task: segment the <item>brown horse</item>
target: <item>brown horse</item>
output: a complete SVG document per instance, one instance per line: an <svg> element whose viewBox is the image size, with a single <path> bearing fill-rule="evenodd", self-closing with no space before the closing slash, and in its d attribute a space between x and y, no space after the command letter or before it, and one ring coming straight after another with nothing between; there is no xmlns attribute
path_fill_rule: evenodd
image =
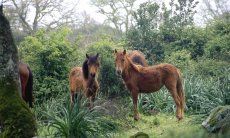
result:
<svg viewBox="0 0 230 138"><path fill-rule="evenodd" d="M72 69L71 70L69 76L70 90L71 98L71 102L73 105L74 101L75 93L80 93L78 92L83 91L84 95L88 98L90 99L90 107L94 106L93 105L93 101L94 101L98 91L99 87L99 85L97 79L99 67L99 62L98 58L99 54L98 54L94 56L88 56L86 53L86 59L83 64L82 68L80 67L75 67Z"/></svg>
<svg viewBox="0 0 230 138"><path fill-rule="evenodd" d="M153 66L145 67L139 65L135 65L131 59L127 56L126 51L125 49L123 52L119 52L115 51L115 57L116 71L121 73L126 86L131 92L132 97L134 106L134 119L137 120L139 119L139 114L137 108L138 93L147 93L154 92L160 90L163 86L167 86L166 87L171 94L176 104L177 108L176 113L176 117L180 120L182 119L184 115L184 111L185 99L183 90L181 77L179 69L178 69L174 66L170 64L161 64Z"/></svg>
<svg viewBox="0 0 230 138"><path fill-rule="evenodd" d="M19 63L19 73L21 85L21 92L23 100L27 103L29 103L29 107L33 108L33 91L32 93L33 89L33 75L30 69L27 64L20 62Z"/></svg>

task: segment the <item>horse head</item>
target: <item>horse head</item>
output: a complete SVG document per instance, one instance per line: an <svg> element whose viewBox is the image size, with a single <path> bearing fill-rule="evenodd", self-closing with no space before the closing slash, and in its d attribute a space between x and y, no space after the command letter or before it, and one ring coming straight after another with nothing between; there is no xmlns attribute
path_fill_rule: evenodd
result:
<svg viewBox="0 0 230 138"><path fill-rule="evenodd" d="M84 63L83 62L83 67L82 67L84 78L87 79L92 78L90 79L95 79L96 75L97 76L100 64L99 61L99 55L97 52L97 54L93 56L88 56L90 55L86 54L86 59Z"/></svg>
<svg viewBox="0 0 230 138"><path fill-rule="evenodd" d="M121 51L117 51L116 48L114 52L115 56L115 60L116 72L119 76L120 75L124 72L125 69L131 68L130 67L139 72L139 71L142 67L142 65L141 64L137 64L133 63L132 59L131 60L126 51L126 50ZM134 60L135 60L135 56L133 59Z"/></svg>
<svg viewBox="0 0 230 138"><path fill-rule="evenodd" d="M125 63L126 59L126 50L121 51L117 51L116 48L114 52L115 57L115 61L116 73L119 75L121 75L126 65L126 61Z"/></svg>

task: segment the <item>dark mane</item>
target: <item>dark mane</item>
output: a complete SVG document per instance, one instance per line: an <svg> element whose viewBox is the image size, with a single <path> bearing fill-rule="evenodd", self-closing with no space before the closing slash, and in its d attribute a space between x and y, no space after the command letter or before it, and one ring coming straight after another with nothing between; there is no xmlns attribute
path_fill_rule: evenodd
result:
<svg viewBox="0 0 230 138"><path fill-rule="evenodd" d="M140 56L134 56L132 59L133 63L138 64L144 66L145 65L142 60Z"/></svg>
<svg viewBox="0 0 230 138"><path fill-rule="evenodd" d="M86 59L83 64L82 68L84 79L88 79L89 75L88 64L87 65L88 59Z"/></svg>

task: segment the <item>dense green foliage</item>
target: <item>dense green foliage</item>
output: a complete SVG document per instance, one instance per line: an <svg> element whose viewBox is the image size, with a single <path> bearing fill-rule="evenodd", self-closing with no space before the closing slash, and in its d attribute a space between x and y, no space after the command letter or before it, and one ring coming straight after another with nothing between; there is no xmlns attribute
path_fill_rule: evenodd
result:
<svg viewBox="0 0 230 138"><path fill-rule="evenodd" d="M58 94L58 93L62 93L68 91L67 85L68 83L67 81L69 69L69 64L72 57L73 49L71 46L70 41L66 38L70 32L70 30L66 28L63 28L52 32L47 33L43 30L38 31L34 36L30 36L26 37L24 41L20 43L19 48L21 57L24 62L29 64L32 70L35 77L34 84L34 89L36 97L35 99L39 101L43 101L48 99Z"/></svg>
<svg viewBox="0 0 230 138"><path fill-rule="evenodd" d="M135 24L122 36L111 36L112 32L104 34L98 32L100 25L85 26L76 30L84 32L75 33L76 41L68 28L61 28L47 32L43 30L39 30L34 36L28 36L20 43L19 48L21 54L22 60L29 64L35 76L34 89L36 104L37 108L35 110L40 126L40 134L45 135L53 135L69 137L74 136L88 136L105 134L102 130L104 125L94 121L94 113L76 103L73 110L70 109L68 103L63 97L69 98L68 79L68 73L71 68L75 66L82 66L86 53L93 55L99 52L100 62L100 68L99 79L100 87L98 100L113 98L120 98L122 102L118 106L119 114L113 115L113 121L123 122L122 127L129 125L130 121L125 120L131 115L132 101L127 90L119 77L115 73L114 55L113 54L114 49L122 49L139 50L145 54L147 59L150 64L156 64L164 62L171 63L180 69L183 75L183 85L186 97L186 113L191 115L198 114L206 115L215 107L219 105L230 105L229 73L230 67L229 61L230 57L230 25L229 21L222 17L211 20L203 27L199 27L195 26L193 19L197 2L192 0L178 0L178 3L171 0L169 9L164 5L148 2L141 4L139 8L134 12L133 17ZM168 113L175 112L175 105L171 96L167 90L164 88L158 92L149 94L142 94L139 96L138 107L142 114L151 114L160 112L164 112ZM82 128L77 129L77 123L80 118L82 121ZM42 134L49 125L49 134ZM89 36L86 31L93 32ZM94 131L100 129L100 134ZM106 32L105 26L101 29ZM160 124L156 119L155 123ZM89 129L90 133L84 130ZM110 115L102 117L112 117Z"/></svg>
<svg viewBox="0 0 230 138"><path fill-rule="evenodd" d="M157 29L158 18L159 8L160 8L158 4L154 3L152 4L147 2L145 3L140 5L140 7L134 15L134 19L135 19L137 23L135 27L129 30L127 34L127 41L128 45L135 49L142 51L146 56L150 63L151 63L155 60L159 61L163 59L164 57L164 52L163 50L162 43L160 43L159 37Z"/></svg>

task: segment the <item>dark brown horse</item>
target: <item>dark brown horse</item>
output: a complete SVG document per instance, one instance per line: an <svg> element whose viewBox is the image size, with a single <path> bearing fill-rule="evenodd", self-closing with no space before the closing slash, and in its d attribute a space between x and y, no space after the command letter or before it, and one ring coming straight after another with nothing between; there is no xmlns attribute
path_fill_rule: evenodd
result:
<svg viewBox="0 0 230 138"><path fill-rule="evenodd" d="M23 100L27 103L29 103L29 107L33 108L33 91L32 93L33 89L33 75L30 69L27 64L20 62L19 63L19 73L21 85L21 92Z"/></svg>
<svg viewBox="0 0 230 138"><path fill-rule="evenodd" d="M138 93L147 93L154 92L159 90L164 86L166 87L171 94L176 104L177 108L176 113L176 117L180 120L182 119L184 115L184 111L185 99L183 90L181 77L179 69L178 69L174 66L170 64L161 64L153 66L144 67L139 65L134 64L132 60L127 56L126 51L125 49L124 51L120 52L115 51L115 57L116 71L121 73L126 86L131 92L132 97L134 106L134 119L137 120L139 119L139 114L137 108Z"/></svg>
<svg viewBox="0 0 230 138"><path fill-rule="evenodd" d="M71 101L72 105L74 102L74 100L75 94L80 92L83 91L84 95L88 98L90 99L90 107L92 107L99 88L99 85L97 79L99 67L99 62L98 58L99 54L98 54L94 56L88 56L86 53L86 59L84 62L82 67L75 67L72 69L71 70L69 76L70 89Z"/></svg>

